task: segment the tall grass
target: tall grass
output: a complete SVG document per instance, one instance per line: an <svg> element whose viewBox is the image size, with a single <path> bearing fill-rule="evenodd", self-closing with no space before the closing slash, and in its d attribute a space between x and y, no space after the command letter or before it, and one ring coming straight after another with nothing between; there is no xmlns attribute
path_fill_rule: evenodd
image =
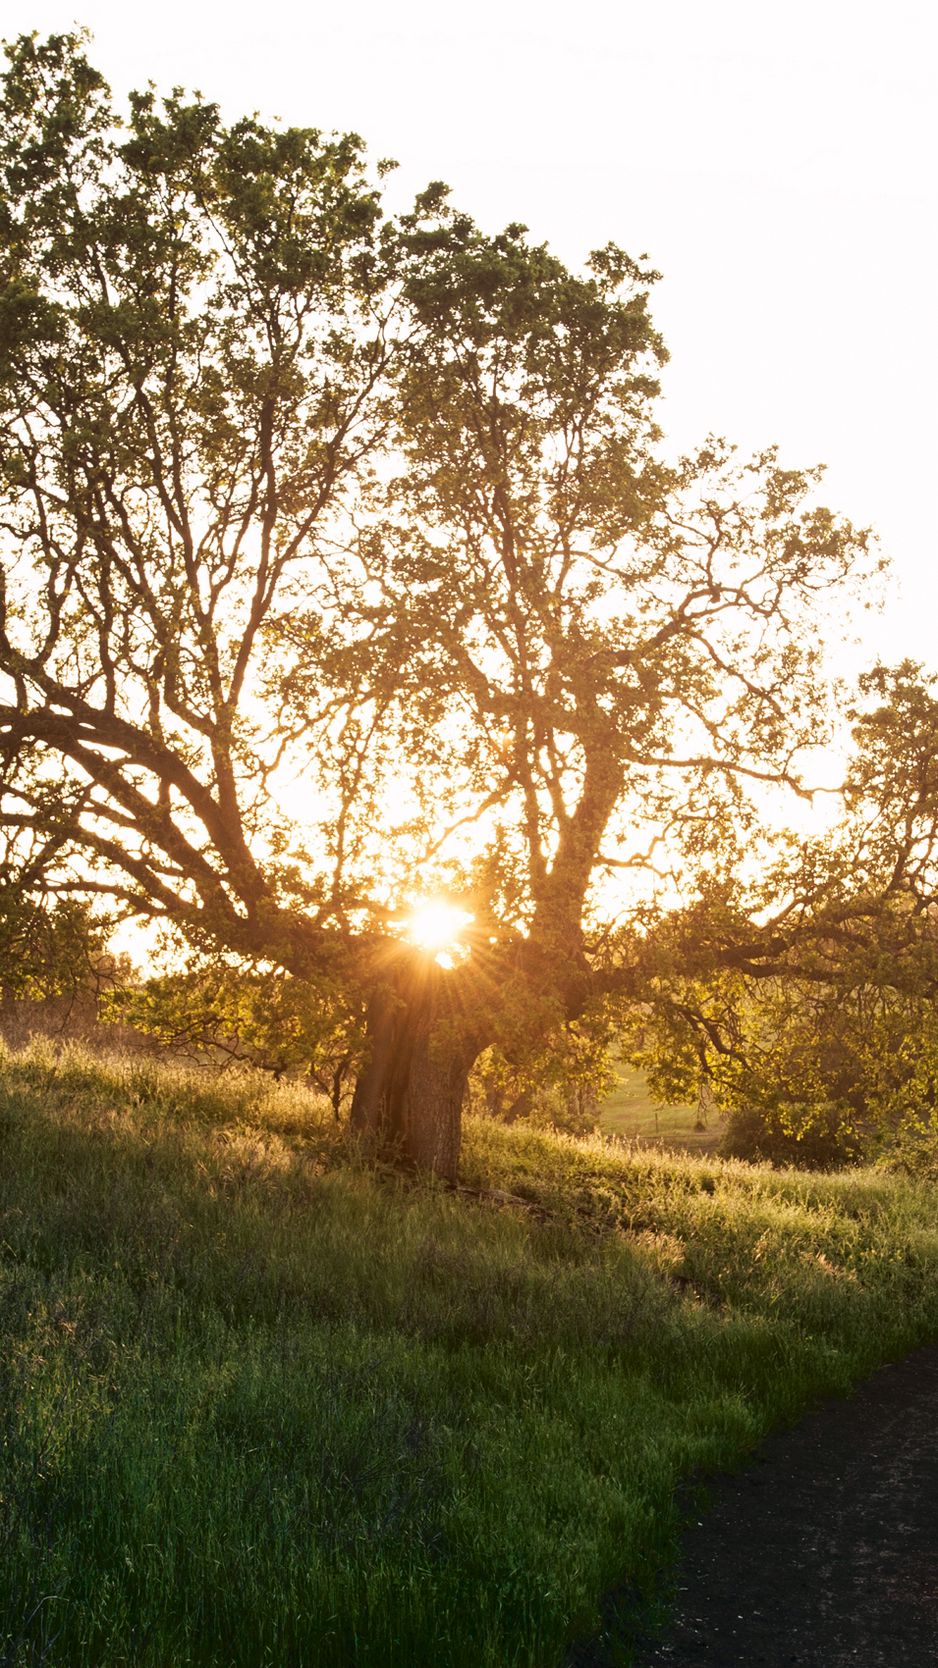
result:
<svg viewBox="0 0 938 1668"><path fill-rule="evenodd" d="M938 1330L938 1210L931 1190L875 1172L809 1177L469 1122L461 1193L369 1164L306 1092L250 1076L225 1081L175 1068L36 1051L3 1058L0 1085L0 1664L140 1668L350 1668L551 1668L570 1639L595 1627L601 1593L623 1578L652 1591L673 1549L676 1480L735 1460L767 1427Z"/></svg>

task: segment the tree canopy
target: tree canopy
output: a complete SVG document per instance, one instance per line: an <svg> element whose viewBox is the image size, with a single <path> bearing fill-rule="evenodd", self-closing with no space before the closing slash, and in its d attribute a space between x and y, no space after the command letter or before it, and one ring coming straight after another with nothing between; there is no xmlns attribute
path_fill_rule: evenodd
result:
<svg viewBox="0 0 938 1668"><path fill-rule="evenodd" d="M689 896L707 900L707 931L691 932L688 908L656 941L654 974L777 964L788 927L743 901L769 789L799 792L807 751L827 738L831 709L817 621L875 561L867 535L817 503L818 471L785 469L772 449L746 461L718 439L669 462L656 423L657 373L666 355L647 308L654 272L610 245L574 273L517 225L488 235L432 185L406 215L389 216L359 139L223 117L200 96L134 92L121 119L79 36L26 37L11 45L0 111L0 743L2 827L46 843L57 888L171 923L197 947L349 992L364 1013L369 1039L355 1094L354 1119L446 1175L455 1172L465 1074L485 1048L525 1049L611 993L648 996L650 928ZM450 954L408 941L408 906L426 894L449 896L468 920Z"/></svg>

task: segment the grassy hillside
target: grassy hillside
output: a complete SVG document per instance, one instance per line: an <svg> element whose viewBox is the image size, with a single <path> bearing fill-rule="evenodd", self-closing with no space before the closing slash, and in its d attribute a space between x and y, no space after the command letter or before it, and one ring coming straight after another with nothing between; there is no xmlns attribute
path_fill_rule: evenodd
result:
<svg viewBox="0 0 938 1668"><path fill-rule="evenodd" d="M769 1424L794 1416L811 1394L837 1387L938 1330L938 1209L933 1192L874 1172L819 1178L470 1123L461 1193L368 1166L304 1092L253 1078L229 1082L155 1067L36 1055L4 1059L0 1076L0 1304L0 1661L7 1665L275 1668L555 1668L569 1639L595 1626L601 1592L622 1578L653 1586L673 1547L675 1480L735 1460Z"/></svg>

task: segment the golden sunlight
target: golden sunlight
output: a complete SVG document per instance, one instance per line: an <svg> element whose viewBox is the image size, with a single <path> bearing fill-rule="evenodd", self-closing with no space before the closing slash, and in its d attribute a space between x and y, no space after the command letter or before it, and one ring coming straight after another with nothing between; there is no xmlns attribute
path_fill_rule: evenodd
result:
<svg viewBox="0 0 938 1668"><path fill-rule="evenodd" d="M431 897L416 901L404 923L407 938L420 948L434 953L441 966L448 967L453 965L452 952L462 949L462 936L475 917L441 897Z"/></svg>

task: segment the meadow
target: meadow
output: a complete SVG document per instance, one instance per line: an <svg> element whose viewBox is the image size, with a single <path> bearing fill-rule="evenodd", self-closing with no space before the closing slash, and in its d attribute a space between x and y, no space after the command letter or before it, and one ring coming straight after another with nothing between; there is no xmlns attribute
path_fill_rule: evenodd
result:
<svg viewBox="0 0 938 1668"><path fill-rule="evenodd" d="M625 1138L639 1145L655 1144L677 1150L716 1154L723 1134L723 1123L716 1111L701 1125L697 1108L690 1105L660 1105L650 1094L645 1075L621 1063L616 1069L616 1082L601 1107L598 1121L600 1133Z"/></svg>
<svg viewBox="0 0 938 1668"><path fill-rule="evenodd" d="M37 1047L0 1060L0 1662L7 1668L196 1668L558 1668L570 1643L599 1627L602 1594L620 1585L632 1606L653 1605L666 1589L679 1518L676 1485L741 1460L763 1432L938 1332L938 1203L932 1188L881 1170L805 1174L469 1120L459 1190L401 1174L356 1149L325 1107L299 1086Z"/></svg>

